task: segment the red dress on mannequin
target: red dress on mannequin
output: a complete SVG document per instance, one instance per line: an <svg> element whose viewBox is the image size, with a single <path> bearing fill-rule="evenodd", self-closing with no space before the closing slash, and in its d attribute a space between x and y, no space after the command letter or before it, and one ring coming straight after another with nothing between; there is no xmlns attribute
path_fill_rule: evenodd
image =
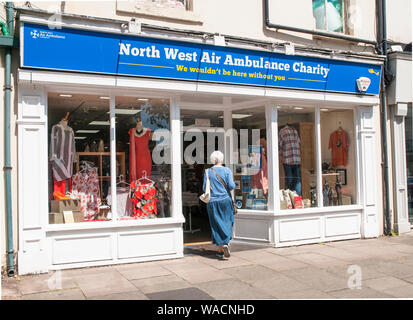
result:
<svg viewBox="0 0 413 320"><path fill-rule="evenodd" d="M141 137L136 136L134 127L129 130L130 142L130 146L129 173L130 183L144 176L145 172L149 179L151 175L152 162L151 155L148 145L151 131L148 127L145 132Z"/></svg>

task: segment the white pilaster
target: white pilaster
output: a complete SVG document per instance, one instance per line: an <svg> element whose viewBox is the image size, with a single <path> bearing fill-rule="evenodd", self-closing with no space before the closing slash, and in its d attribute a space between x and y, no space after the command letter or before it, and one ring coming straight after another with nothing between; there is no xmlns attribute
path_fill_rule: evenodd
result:
<svg viewBox="0 0 413 320"><path fill-rule="evenodd" d="M48 266L48 253L46 249L46 242L45 227L48 223L48 154L47 131L47 91L42 88L29 86L25 87L19 86L18 103L18 184L19 202L18 211L19 221L18 274L47 272Z"/></svg>
<svg viewBox="0 0 413 320"><path fill-rule="evenodd" d="M394 208L394 228L397 233L403 233L410 232L411 228L408 215L408 200L407 177L406 150L406 144L404 116L397 116L395 110L396 112L397 105L392 108L392 142L393 176L393 182L394 188L393 192Z"/></svg>
<svg viewBox="0 0 413 320"><path fill-rule="evenodd" d="M170 132L171 150L171 162L172 196L172 217L182 217L182 199L181 188L182 190L181 181L181 158L182 154L181 145L181 136L180 113L180 108L179 106L180 100L179 96L173 96L170 100L170 117L171 119L170 124L171 128Z"/></svg>
<svg viewBox="0 0 413 320"><path fill-rule="evenodd" d="M361 225L362 237L366 238L379 236L379 229L377 205L376 164L375 128L374 121L374 107L359 107L359 125L360 157L361 191L363 195L362 199L363 211Z"/></svg>

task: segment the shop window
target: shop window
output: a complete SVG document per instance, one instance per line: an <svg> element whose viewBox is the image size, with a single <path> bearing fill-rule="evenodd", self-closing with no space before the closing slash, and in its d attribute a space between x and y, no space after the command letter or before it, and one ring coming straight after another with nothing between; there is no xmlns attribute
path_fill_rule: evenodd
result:
<svg viewBox="0 0 413 320"><path fill-rule="evenodd" d="M357 202L355 145L354 122L354 117L353 110L341 110L326 108L320 108L320 115L321 145L322 167L322 181L323 207L336 206L356 204Z"/></svg>
<svg viewBox="0 0 413 320"><path fill-rule="evenodd" d="M282 210L289 209L300 209L314 207L318 207L317 190L317 183L315 139L315 114L313 108L306 108L294 106L278 106L278 145L279 163L280 207Z"/></svg>
<svg viewBox="0 0 413 320"><path fill-rule="evenodd" d="M345 26L345 0L313 0L313 15L315 19L316 25L316 29L332 31L337 32L344 32Z"/></svg>
<svg viewBox="0 0 413 320"><path fill-rule="evenodd" d="M48 118L49 156L49 223L53 224L89 221L105 221L112 218L104 203L109 189L111 176L110 165L110 151L109 147L110 137L109 97L105 96L78 94L71 94L49 93L48 98Z"/></svg>
<svg viewBox="0 0 413 320"><path fill-rule="evenodd" d="M109 105L110 97L95 95L50 93L48 98L49 144L50 153L49 164L49 223L53 224L95 221L132 220L171 217L171 179L169 125L169 100L129 97L117 97L114 110L115 132L116 139L112 143L116 147L115 162L113 166L111 158L110 109ZM112 185L116 185L116 197L113 196Z"/></svg>
<svg viewBox="0 0 413 320"><path fill-rule="evenodd" d="M236 143L233 144L232 150L234 150L232 162L235 186L234 195L235 201L239 209L256 210L268 210L268 181L267 158L266 129L265 107L255 107L257 108L245 109L232 112L232 117L235 139Z"/></svg>
<svg viewBox="0 0 413 320"><path fill-rule="evenodd" d="M186 10L189 9L191 2L190 0L139 0L135 1L136 6L137 5L145 6L149 7L170 8L177 8Z"/></svg>
<svg viewBox="0 0 413 320"><path fill-rule="evenodd" d="M169 99L148 99L141 97L126 97L118 96L116 100L115 114L116 120L116 148L117 154L122 155L116 163L117 169L116 193L117 203L116 207L117 217L121 220L149 219L171 217L171 193L172 189L171 172L170 137L170 116Z"/></svg>

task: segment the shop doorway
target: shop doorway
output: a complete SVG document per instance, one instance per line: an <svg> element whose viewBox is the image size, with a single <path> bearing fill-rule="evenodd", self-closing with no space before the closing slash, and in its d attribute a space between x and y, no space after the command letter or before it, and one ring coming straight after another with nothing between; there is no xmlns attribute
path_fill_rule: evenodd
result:
<svg viewBox="0 0 413 320"><path fill-rule="evenodd" d="M182 208L186 221L184 225L184 245L204 244L211 243L211 233L207 211L206 204L199 200L199 196L203 193L203 180L205 170L211 166L208 159L211 148L215 149L223 149L223 134L223 111L189 109L183 108L181 111L181 124L183 149L183 160L181 172L182 176Z"/></svg>

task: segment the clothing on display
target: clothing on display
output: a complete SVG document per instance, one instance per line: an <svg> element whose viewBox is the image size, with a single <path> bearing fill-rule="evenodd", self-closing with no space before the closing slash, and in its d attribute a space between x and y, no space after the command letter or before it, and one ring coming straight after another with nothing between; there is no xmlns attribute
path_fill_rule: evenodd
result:
<svg viewBox="0 0 413 320"><path fill-rule="evenodd" d="M341 166L346 166L348 158L348 149L349 145L348 136L346 132L340 128L339 129L330 134L329 144L328 148L332 150L332 167Z"/></svg>
<svg viewBox="0 0 413 320"><path fill-rule="evenodd" d="M68 192L72 192L72 178L68 178L70 179L59 181L58 181L55 179L53 179L54 193L58 192L63 194L64 195Z"/></svg>
<svg viewBox="0 0 413 320"><path fill-rule="evenodd" d="M99 207L101 204L101 198L100 194L98 173L94 170L84 170L86 171L81 171L73 175L72 182L72 195L77 198L81 200L81 212L84 214L85 220L95 220L96 215L99 213Z"/></svg>
<svg viewBox="0 0 413 320"><path fill-rule="evenodd" d="M118 217L122 218L123 217L131 217L132 215L132 203L130 199L129 198L129 191L130 191L129 187L117 187L116 189L117 213ZM109 186L107 198L106 196L107 203L110 207L112 204L111 186L110 188Z"/></svg>
<svg viewBox="0 0 413 320"><path fill-rule="evenodd" d="M279 148L281 155L281 161L283 164L294 165L301 164L300 142L301 143L299 135L296 129L292 127L287 124L286 126L279 131Z"/></svg>
<svg viewBox="0 0 413 320"><path fill-rule="evenodd" d="M298 195L301 195L301 170L300 165L292 165L284 164L285 180L286 187L287 189L296 191Z"/></svg>
<svg viewBox="0 0 413 320"><path fill-rule="evenodd" d="M72 128L67 125L67 116L58 123L54 125L51 130L50 154L50 158L53 176L53 193L59 193L64 194L71 191L71 181L69 181L73 174L73 163L76 162L76 155L74 135ZM55 195L55 200L57 199Z"/></svg>
<svg viewBox="0 0 413 320"><path fill-rule="evenodd" d="M263 152L262 157L262 168L255 174L251 176L251 187L254 189L259 189L263 190L263 193L266 194L268 193L268 189L267 162L266 156L265 152Z"/></svg>
<svg viewBox="0 0 413 320"><path fill-rule="evenodd" d="M132 201L132 215L135 219L148 218L157 218L157 190L155 184L155 182L148 179L143 179L150 181L144 183L139 180L134 181L131 183L129 196Z"/></svg>
<svg viewBox="0 0 413 320"><path fill-rule="evenodd" d="M132 182L146 174L147 178L151 176L152 162L151 155L148 144L150 138L151 130L148 128L144 128L141 136L137 136L136 129L132 127L129 131L130 141L130 145L129 176L130 182Z"/></svg>

